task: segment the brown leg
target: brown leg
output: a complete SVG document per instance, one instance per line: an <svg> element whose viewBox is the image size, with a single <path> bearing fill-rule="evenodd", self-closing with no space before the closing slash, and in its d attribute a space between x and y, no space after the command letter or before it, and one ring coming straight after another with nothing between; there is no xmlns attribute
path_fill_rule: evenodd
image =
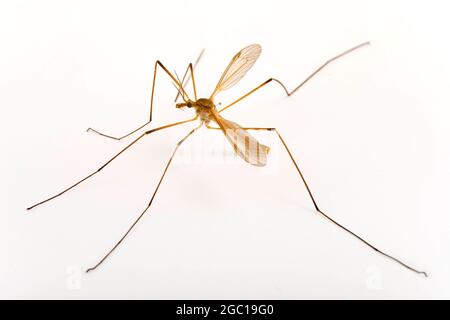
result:
<svg viewBox="0 0 450 320"><path fill-rule="evenodd" d="M242 100L269 83L273 81L279 84L284 90L288 97L294 93L299 89L314 76L325 67L330 63L339 58L357 49L370 44L370 42L366 42L347 50L332 58L327 61L322 65L318 68L302 82L293 90L289 92L284 84L280 81L274 78L270 78L238 99L218 111L221 112L229 108L235 104Z"/></svg>
<svg viewBox="0 0 450 320"><path fill-rule="evenodd" d="M178 125L194 121L196 118L187 120L170 124L153 129L146 132L141 135L109 160L98 169L85 177L74 184L55 195L48 198L29 207L26 209L28 210L47 202L60 196L96 174L99 172L110 163L134 144L142 138L147 135L151 133Z"/></svg>
<svg viewBox="0 0 450 320"><path fill-rule="evenodd" d="M416 273L425 275L427 278L427 273L423 271L419 271L413 268L396 258L392 256L385 253L374 246L364 239L336 221L327 215L321 210L320 210L314 197L298 165L293 156L286 143L279 132L276 128L242 128L245 130L259 130L274 131L278 136L280 140L288 154L306 188L309 195L312 201L316 211L318 212L327 219L342 229L346 231L377 252L394 261L398 263L404 267ZM217 129L212 127L211 127L211 129Z"/></svg>
<svg viewBox="0 0 450 320"><path fill-rule="evenodd" d="M155 85L156 77L158 66L160 66L169 76L174 82L179 89L183 92L183 94L187 96L187 95L183 88L176 78L172 75L164 65L163 65L159 60L155 62L154 73L151 92L150 107L150 113L149 120L145 123L141 125L137 128L130 132L120 137L116 137L102 133L92 128L88 128L87 131L91 131L105 137L110 138L116 140L120 140L125 138L138 131L148 124L152 121L152 118L153 102Z"/></svg>
<svg viewBox="0 0 450 320"><path fill-rule="evenodd" d="M194 77L193 66L191 62L188 66L187 71L190 71L190 76L192 77L193 85L194 97L196 101L197 99L197 97L196 86ZM181 94L184 101L188 100L187 99L184 95L182 91L174 84L174 85L177 90L179 96ZM184 80L180 80L175 70L175 74L177 78L179 83L183 83L184 81ZM185 85L183 85L183 88L185 88ZM182 78L184 79L184 77ZM186 73L185 74L186 76ZM185 90L184 91L185 93Z"/></svg>
<svg viewBox="0 0 450 320"><path fill-rule="evenodd" d="M193 78L193 71L196 67L200 61L204 53L205 49L202 49L202 50L194 63L192 67L191 63L186 70L183 77L181 81L179 81L182 85L184 88L188 84L191 77ZM197 100L197 96L196 92L195 83L193 83L194 88L194 92L195 100ZM178 91L176 96L174 102L178 102L177 101L181 91L177 90ZM191 71L190 74L188 74L189 70Z"/></svg>
<svg viewBox="0 0 450 320"><path fill-rule="evenodd" d="M99 265L103 263L108 257L120 244L127 236L144 215L150 207L163 180L171 163L174 156L180 145L202 125L201 123L198 127L192 130L181 140L177 144L164 170L162 175L152 196L147 206L134 222L131 226L117 243L113 247L96 265L92 267L87 269L86 272L89 272L96 269Z"/></svg>

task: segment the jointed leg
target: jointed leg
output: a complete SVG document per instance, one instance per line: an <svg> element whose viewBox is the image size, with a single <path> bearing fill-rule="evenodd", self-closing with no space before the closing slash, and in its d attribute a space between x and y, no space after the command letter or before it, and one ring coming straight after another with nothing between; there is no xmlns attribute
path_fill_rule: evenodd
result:
<svg viewBox="0 0 450 320"><path fill-rule="evenodd" d="M194 66L189 65L185 72L183 77L181 81L179 81L182 85L185 88L191 78L192 76L193 78L193 71L196 67L204 53L205 49L202 49L202 50L193 65ZM179 89L175 98L174 102L177 102L180 93ZM197 100L197 96L196 92L195 83L193 84L194 88L194 95L196 100ZM188 74L189 70L191 71L190 74Z"/></svg>
<svg viewBox="0 0 450 320"><path fill-rule="evenodd" d="M374 250L378 252L388 258L398 263L406 268L419 274L424 274L427 278L427 273L423 271L419 271L409 266L403 262L392 256L385 253L374 246L347 228L340 224L320 210L304 177L300 169L288 147L286 143L276 128L242 128L245 130L258 130L275 131L289 156L301 178L314 205L316 211L318 212L330 221L355 237ZM212 129L216 129L217 128L209 127Z"/></svg>
<svg viewBox="0 0 450 320"><path fill-rule="evenodd" d="M192 130L181 140L177 144L164 170L162 175L152 196L147 206L134 222L131 226L117 243L113 247L96 265L92 267L87 269L86 272L89 272L95 269L102 263L106 260L109 255L114 251L127 236L147 211L151 205L160 186L163 180L175 154L178 149L183 142L199 128L200 128L201 124L198 127Z"/></svg>
<svg viewBox="0 0 450 320"><path fill-rule="evenodd" d="M194 76L193 67L192 63L190 63L187 68L186 72L190 71L190 75L192 79L194 95L195 100L197 100L197 96L195 80ZM181 94L184 101L186 101L187 100L182 91L174 84L174 85L177 90L178 95L180 95ZM175 70L175 74L177 78L179 83L183 83L186 81L180 79ZM185 86L187 85L183 84L183 88L185 88ZM183 78L184 79L185 75ZM186 76L186 73L185 74ZM186 82L187 84L187 81ZM185 93L185 90L184 91Z"/></svg>
<svg viewBox="0 0 450 320"><path fill-rule="evenodd" d="M121 154L142 138L147 135L151 133L178 125L190 122L195 120L196 118L187 120L170 124L153 129L147 131L141 135L118 153L98 169L77 182L59 193L33 205L27 208L27 211L35 207L47 202L60 196L96 174L99 172Z"/></svg>
<svg viewBox="0 0 450 320"><path fill-rule="evenodd" d="M192 62L191 64L190 62L189 66L190 72L191 74L193 87L195 100L197 100L197 94L195 80L194 75Z"/></svg>
<svg viewBox="0 0 450 320"><path fill-rule="evenodd" d="M132 134L138 131L148 124L152 121L152 118L153 102L155 85L156 77L158 66L160 66L169 76L183 93L183 94L187 96L187 95L180 83L178 81L168 70L158 59L155 63L153 80L152 84L150 104L150 113L149 120L137 128L130 132L120 137L116 137L105 134L98 131L92 128L88 128L87 131L91 131L103 136L109 138L116 140L120 140L127 137Z"/></svg>
<svg viewBox="0 0 450 320"><path fill-rule="evenodd" d="M294 93L320 71L330 63L339 58L357 49L370 44L370 42L366 42L347 50L332 58L327 61L322 65L318 68L302 82L293 90L289 92L284 84L280 81L274 78L271 78L267 80L235 101L221 109L219 112L221 112L229 108L235 104L242 100L269 83L273 81L279 84L284 90L288 97Z"/></svg>

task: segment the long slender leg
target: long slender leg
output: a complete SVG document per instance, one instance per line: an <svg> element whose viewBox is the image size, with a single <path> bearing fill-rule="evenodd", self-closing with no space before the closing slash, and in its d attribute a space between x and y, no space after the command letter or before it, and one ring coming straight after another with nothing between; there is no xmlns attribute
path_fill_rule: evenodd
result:
<svg viewBox="0 0 450 320"><path fill-rule="evenodd" d="M110 138L116 140L120 140L127 137L141 129L152 121L152 115L154 96L154 92L157 72L158 66L162 68L169 76L174 82L178 88L182 91L184 95L188 96L184 90L182 86L178 81L169 71L158 59L155 63L153 79L152 84L150 104L150 113L149 120L137 128L126 134L122 136L118 137L116 137L102 133L92 128L88 128L87 131L91 131L105 137Z"/></svg>
<svg viewBox="0 0 450 320"><path fill-rule="evenodd" d="M370 44L370 42L365 42L345 51L334 57L328 60L318 68L303 81L299 84L296 88L289 92L284 84L280 81L274 78L270 78L258 86L242 96L233 102L218 111L221 112L229 108L240 101L247 97L256 91L273 81L279 84L284 90L288 97L294 93L299 89L306 83L314 76L325 67L332 62L345 55L357 49Z"/></svg>
<svg viewBox="0 0 450 320"><path fill-rule="evenodd" d="M192 81L194 93L195 100L197 100L197 93L195 81L194 74L193 66L191 62L189 65Z"/></svg>
<svg viewBox="0 0 450 320"><path fill-rule="evenodd" d="M186 98L178 87L173 83L174 88L176 89L178 94L182 94L182 98L184 102L186 100ZM183 83L183 82L178 75L178 74L175 69L174 71L175 75L179 83ZM188 65L188 69L189 71L189 67ZM183 87L185 87L184 84Z"/></svg>
<svg viewBox="0 0 450 320"><path fill-rule="evenodd" d="M205 49L202 49L202 50L191 68L191 66L189 66L187 67L181 82L180 80L180 82L184 88L188 84L192 76L194 70L200 61L204 53ZM178 102L177 101L180 94L180 92L179 89L175 98L174 102ZM195 98L197 101L197 96L195 90L195 83L194 85ZM188 73L190 69L192 73L188 74Z"/></svg>
<svg viewBox="0 0 450 320"><path fill-rule="evenodd" d="M288 147L286 143L279 132L276 128L262 128L248 127L242 129L247 130L258 130L273 131L276 133L288 154L306 188L309 195L314 205L316 211L323 215L327 219L342 229L346 231L377 252L394 261L398 263L404 267L419 274L424 274L427 278L427 273L423 271L419 271L413 268L396 258L380 250L358 235L353 232L330 217L320 210L314 197L300 169ZM209 129L219 129L221 128L211 127L208 126Z"/></svg>
<svg viewBox="0 0 450 320"><path fill-rule="evenodd" d="M194 95L195 100L197 100L197 94L195 81L193 67L192 63L189 63L187 71L191 70L190 71L190 73L192 80ZM174 85L178 92L178 94L181 94L185 102L187 100L182 91L177 88L175 84ZM183 83L183 80L180 80L175 70L175 74L179 82L179 83ZM184 87L186 85L183 85L183 89Z"/></svg>
<svg viewBox="0 0 450 320"><path fill-rule="evenodd" d="M86 272L89 272L95 269L106 260L111 253L116 249L127 236L148 210L149 209L164 178L175 154L182 143L198 129L203 124L199 124L201 125L192 130L182 139L178 142L168 162L167 163L162 175L147 206L143 211L133 223L122 237L113 247L96 265L92 267L87 269Z"/></svg>
<svg viewBox="0 0 450 320"><path fill-rule="evenodd" d="M47 202L60 196L96 174L99 172L115 159L143 137L151 133L164 129L176 126L182 124L194 121L196 118L191 119L166 125L156 128L147 131L141 135L132 142L109 160L98 169L85 177L74 184L55 195L50 197L31 206L26 209L28 210L32 209L35 207Z"/></svg>

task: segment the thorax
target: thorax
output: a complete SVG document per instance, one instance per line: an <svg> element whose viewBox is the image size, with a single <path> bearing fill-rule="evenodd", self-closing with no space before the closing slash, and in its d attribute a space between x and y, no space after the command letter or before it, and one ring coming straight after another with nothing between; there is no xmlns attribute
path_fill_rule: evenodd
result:
<svg viewBox="0 0 450 320"><path fill-rule="evenodd" d="M193 103L193 104L194 109L195 107L196 113L199 117L201 121L205 122L209 122L214 119L212 115L213 112L217 110L212 100L204 98L199 99Z"/></svg>

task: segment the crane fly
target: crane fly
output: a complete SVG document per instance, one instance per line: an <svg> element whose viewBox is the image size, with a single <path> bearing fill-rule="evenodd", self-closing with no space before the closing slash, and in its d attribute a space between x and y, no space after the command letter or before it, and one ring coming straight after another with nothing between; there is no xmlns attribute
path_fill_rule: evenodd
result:
<svg viewBox="0 0 450 320"><path fill-rule="evenodd" d="M328 60L318 68L293 90L289 92L283 83L275 78L271 78L267 80L226 106L218 109L214 101L217 95L233 86L241 80L252 67L261 54L261 46L257 44L250 45L242 49L233 57L223 73L209 98L198 98L194 74L194 68L200 59L202 52L194 65L189 64L182 79L170 72L158 59L155 63L150 101L150 109L149 120L134 130L120 137L111 136L90 128L87 130L112 139L121 140L135 133L147 125L152 121L153 102L157 72L158 68L162 69L170 78L178 93L175 99L176 108L187 108L195 110L195 117L186 120L172 123L148 130L141 134L113 157L96 170L64 190L28 208L28 210L58 197L95 175L132 146L143 138L155 132L199 120L199 125L187 133L176 145L165 167L148 204L122 237L102 259L94 266L86 270L86 272L92 271L105 261L108 257L120 244L149 209L179 147L197 130L204 125L209 129L221 131L232 146L235 153L246 162L252 165L261 167L266 165L269 147L259 143L250 133L250 131L262 130L274 132L287 153L308 193L316 211L328 220L353 236L369 247L384 256L394 261L413 272L427 276L426 272L417 270L396 258L380 250L360 236L339 223L323 212L319 207L298 164L279 131L275 128L243 127L223 117L221 113L270 83L276 83L283 89L287 96L290 96L330 63L345 55L370 43L366 42L347 50ZM187 94L185 86L192 79L193 99ZM184 102L176 103L179 96Z"/></svg>

